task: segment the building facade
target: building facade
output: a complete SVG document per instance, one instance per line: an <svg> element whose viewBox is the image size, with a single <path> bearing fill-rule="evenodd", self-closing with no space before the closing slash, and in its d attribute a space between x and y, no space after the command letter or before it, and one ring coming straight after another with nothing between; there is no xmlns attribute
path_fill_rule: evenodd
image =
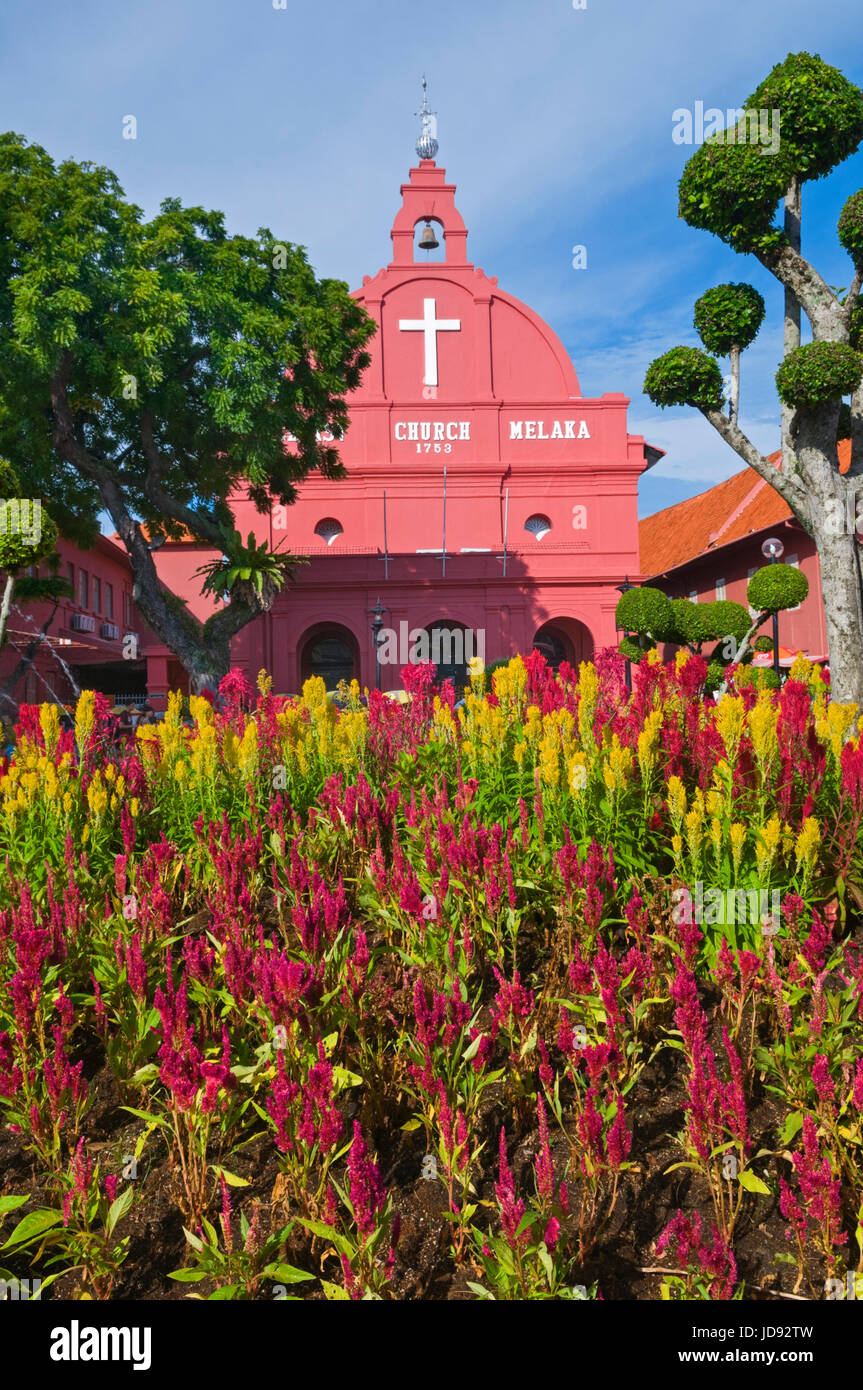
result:
<svg viewBox="0 0 863 1390"><path fill-rule="evenodd" d="M780 562L798 567L809 581L809 593L799 606L779 613L780 664L787 669L798 651L816 661L827 662L826 624L821 591L820 563L813 540L801 527L780 495L748 467L711 489L640 521L640 562L645 584L660 588L671 597L703 602L727 598L748 607L747 585L754 572L768 563L761 548L766 538L777 537L785 548ZM838 445L840 471L845 473L850 465L851 441L843 440ZM759 632L772 637L772 625L767 621ZM769 665L771 656L755 657L756 664ZM769 460L777 466L782 456L776 452Z"/></svg>
<svg viewBox="0 0 863 1390"><path fill-rule="evenodd" d="M272 674L276 692L296 693L311 674L321 674L331 689L341 677L385 689L400 688L399 669L413 659L435 659L440 675L462 676L470 654L492 661L538 645L553 662L577 662L618 640L614 616L619 582L638 573L637 485L640 474L662 453L627 431L627 398L617 391L586 399L561 341L541 318L468 260L467 230L455 203L455 188L431 157L421 157L401 189L402 202L391 228L392 261L353 293L377 323L370 366L349 401L350 425L338 448L348 476L338 481L311 477L300 486L297 503L262 516L241 493L231 499L239 532L310 558L270 611L245 628L234 641L233 660L253 680L262 667ZM192 575L211 553L204 547L167 543L155 554L160 578L202 618L212 611ZM172 684L168 650L154 646L147 649L149 692L158 697ZM418 154L434 148L420 139Z"/></svg>
<svg viewBox="0 0 863 1390"><path fill-rule="evenodd" d="M11 693L18 703L37 703L55 698L66 704L74 698L74 686L96 689L127 703L145 700L147 689L146 648L154 640L132 601L132 571L125 548L100 535L91 550L81 550L62 538L57 545L61 561L58 576L68 580L74 590L73 597L61 599L34 660ZM54 603L40 602L13 607L7 630L7 641L0 653L0 689L4 688L27 649L52 614Z"/></svg>

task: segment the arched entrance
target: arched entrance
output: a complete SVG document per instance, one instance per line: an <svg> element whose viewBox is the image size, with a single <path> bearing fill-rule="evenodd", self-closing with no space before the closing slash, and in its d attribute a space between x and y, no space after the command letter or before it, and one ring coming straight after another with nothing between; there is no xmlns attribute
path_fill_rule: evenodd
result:
<svg viewBox="0 0 863 1390"><path fill-rule="evenodd" d="M564 661L577 668L580 662L591 660L594 649L594 641L588 628L577 619L559 618L548 622L538 629L533 638L532 647L540 652L555 672Z"/></svg>
<svg viewBox="0 0 863 1390"><path fill-rule="evenodd" d="M435 663L437 684L449 679L453 682L457 698L461 698L468 683L467 662L474 653L472 634L460 623L445 618L426 626L429 642L429 659Z"/></svg>
<svg viewBox="0 0 863 1390"><path fill-rule="evenodd" d="M355 638L348 629L338 624L319 624L305 635L300 644L300 685L315 675L323 678L327 691L334 691L342 680L349 681L359 677L359 655Z"/></svg>

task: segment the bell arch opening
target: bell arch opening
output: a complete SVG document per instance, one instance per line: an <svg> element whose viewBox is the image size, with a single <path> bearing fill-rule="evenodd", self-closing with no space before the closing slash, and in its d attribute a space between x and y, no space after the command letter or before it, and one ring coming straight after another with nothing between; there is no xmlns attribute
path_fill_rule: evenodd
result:
<svg viewBox="0 0 863 1390"><path fill-rule="evenodd" d="M440 219L432 217L421 217L414 226L413 261L418 264L433 263L443 263L446 259L446 240L443 225Z"/></svg>

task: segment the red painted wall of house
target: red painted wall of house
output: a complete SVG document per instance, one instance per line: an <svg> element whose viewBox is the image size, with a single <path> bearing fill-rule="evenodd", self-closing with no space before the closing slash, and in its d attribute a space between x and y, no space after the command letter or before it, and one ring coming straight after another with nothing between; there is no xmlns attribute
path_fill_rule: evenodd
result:
<svg viewBox="0 0 863 1390"><path fill-rule="evenodd" d="M62 599L49 631L50 651L44 643L31 671L20 681L14 693L19 702L38 702L49 698L49 687L65 703L73 698L73 690L57 657L61 658L71 667L91 668L92 687L131 691L142 685L145 676L146 646L154 640L132 601L132 574L126 551L102 535L91 550L84 552L62 538L57 546L61 557L59 576L74 579L75 599ZM40 630L53 605L40 603L26 605L20 613L13 610L9 625L10 640L0 653L0 686L8 679L20 658L12 642L21 648ZM123 657L123 637L129 632L139 634L139 657L137 663ZM72 619L77 616L92 619L93 631L77 631ZM114 624L116 636L109 634L105 624ZM109 667L113 668L108 683L104 678Z"/></svg>

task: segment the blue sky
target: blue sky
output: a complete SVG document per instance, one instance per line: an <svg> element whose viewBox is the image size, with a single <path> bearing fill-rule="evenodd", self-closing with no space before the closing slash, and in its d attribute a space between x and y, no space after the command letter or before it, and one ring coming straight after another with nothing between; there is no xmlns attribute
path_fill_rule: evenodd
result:
<svg viewBox="0 0 863 1390"><path fill-rule="evenodd" d="M115 169L128 196L152 214L166 195L222 209L229 229L249 234L266 225L280 238L305 245L317 273L357 285L390 259L389 229L414 152L422 72L428 75L431 107L438 112L439 162L458 186L457 203L469 227L469 257L547 319L571 353L585 395L624 390L631 398L630 426L668 454L640 483L642 516L702 490L743 466L696 411L655 411L640 389L651 358L677 343L695 343L692 306L704 289L727 280L748 280L766 296L768 320L743 360L741 423L764 452L778 444L778 407L773 379L781 354L782 290L758 264L677 220L676 184L690 150L671 141L672 112L679 107L738 107L765 74L790 51L814 51L863 86L863 30L846 0L727 1L712 8L660 0L588 0L580 11L568 0L437 0L419 6L400 0L287 0L283 10L264 0L76 0L6 1L0 16L0 129L15 129L60 158L90 159ZM847 195L863 184L863 154L857 154L827 180L804 187L804 248L830 284L848 285L850 266L835 237L836 220ZM573 245L587 246L587 270L572 269ZM135 115L138 139L123 139L123 119Z"/></svg>

